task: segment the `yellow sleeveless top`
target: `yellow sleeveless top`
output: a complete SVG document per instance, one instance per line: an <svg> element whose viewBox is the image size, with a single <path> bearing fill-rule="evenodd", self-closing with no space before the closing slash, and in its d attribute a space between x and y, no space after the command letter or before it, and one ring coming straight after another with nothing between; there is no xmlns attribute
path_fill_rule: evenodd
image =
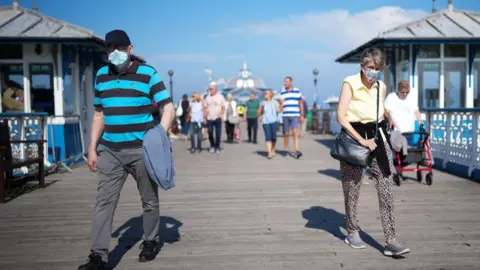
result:
<svg viewBox="0 0 480 270"><path fill-rule="evenodd" d="M346 77L343 82L349 84L352 94L352 98L348 107L346 117L349 122L360 122L362 123L375 122L376 118L376 106L377 86L376 82L369 90L362 82L360 73L350 76ZM382 98L382 93L385 93L386 89L386 85L381 81L379 81L380 94L379 111L379 121L383 120L384 116L384 101Z"/></svg>

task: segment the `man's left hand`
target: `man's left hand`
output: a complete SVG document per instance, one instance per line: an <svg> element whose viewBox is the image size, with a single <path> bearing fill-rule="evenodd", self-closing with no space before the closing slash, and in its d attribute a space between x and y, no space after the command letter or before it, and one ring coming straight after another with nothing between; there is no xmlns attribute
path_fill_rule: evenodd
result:
<svg viewBox="0 0 480 270"><path fill-rule="evenodd" d="M301 116L300 119L300 123L303 124L304 120L305 120L303 116Z"/></svg>

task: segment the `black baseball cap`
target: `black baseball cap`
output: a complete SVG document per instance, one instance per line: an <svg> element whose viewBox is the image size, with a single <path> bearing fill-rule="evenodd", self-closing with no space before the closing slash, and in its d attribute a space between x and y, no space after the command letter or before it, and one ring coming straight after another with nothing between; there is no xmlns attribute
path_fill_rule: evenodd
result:
<svg viewBox="0 0 480 270"><path fill-rule="evenodd" d="M112 45L123 46L127 46L131 45L131 42L126 32L122 30L116 29L109 32L105 35L105 45L107 46Z"/></svg>

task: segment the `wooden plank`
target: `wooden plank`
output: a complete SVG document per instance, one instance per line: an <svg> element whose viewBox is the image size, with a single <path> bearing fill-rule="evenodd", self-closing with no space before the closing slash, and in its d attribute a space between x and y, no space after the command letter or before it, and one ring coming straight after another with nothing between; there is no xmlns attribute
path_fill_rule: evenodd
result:
<svg viewBox="0 0 480 270"><path fill-rule="evenodd" d="M141 205L135 182L130 177L123 189L114 221L113 231L127 223L126 228L115 235L111 242L113 262L118 262L118 269L323 269L476 269L480 262L480 213L477 202L480 195L480 184L436 171L433 185L429 186L413 181L405 181L401 187L394 187L397 236L411 247L413 252L400 261L382 256L383 233L379 217L377 196L374 183L362 186L358 217L369 246L364 250L354 250L344 244L345 225L343 196L337 162L330 158L327 145L333 138L326 135L308 135L300 141L304 154L300 161L280 154L271 161L256 152L265 150L262 142L256 145L244 143L224 146L222 153L213 155L206 152L192 155L187 150L189 145L182 141L174 141L174 151L177 168L177 187L167 192L161 191L162 238L164 246L156 261L142 264L137 262L141 233ZM83 166L69 173L51 175L46 182L57 181L45 189L39 189L0 206L0 269L74 269L83 262L88 254L90 239L91 214L96 194L96 177ZM279 150L283 148L283 140L279 137ZM128 250L124 248L130 245L134 246Z"/></svg>

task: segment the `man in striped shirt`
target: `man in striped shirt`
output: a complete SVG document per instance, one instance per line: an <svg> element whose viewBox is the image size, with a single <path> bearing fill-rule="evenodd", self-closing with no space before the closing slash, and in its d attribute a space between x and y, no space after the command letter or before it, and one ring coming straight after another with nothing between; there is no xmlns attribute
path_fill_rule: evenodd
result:
<svg viewBox="0 0 480 270"><path fill-rule="evenodd" d="M300 158L302 154L299 149L299 130L300 124L302 124L304 120L304 111L302 99L302 95L298 88L294 88L292 85L292 77L286 77L284 81L284 88L281 92L280 105L282 110L283 120L284 143L285 149L290 155L296 158ZM290 152L289 143L289 136L292 135L293 137L295 152Z"/></svg>
<svg viewBox="0 0 480 270"><path fill-rule="evenodd" d="M153 260L159 252L158 240L159 216L158 186L150 179L146 170L142 145L145 133L155 125L152 113L155 111L152 100L158 105L162 112L161 123L165 131L169 129L174 117L174 109L170 95L157 71L152 67L134 60L131 56L133 51L133 47L127 34L121 30L114 30L106 34L105 41L110 64L101 68L96 75L94 104L95 110L91 135L91 144L88 151L88 165L90 169L98 174L99 179L97 201L94 209L92 225L92 245L88 263L80 266L79 270L97 270L106 268L112 230L112 223L115 209L123 186L129 174L135 179L141 198L143 209L143 227L144 233L142 247L139 257L140 262Z"/></svg>

